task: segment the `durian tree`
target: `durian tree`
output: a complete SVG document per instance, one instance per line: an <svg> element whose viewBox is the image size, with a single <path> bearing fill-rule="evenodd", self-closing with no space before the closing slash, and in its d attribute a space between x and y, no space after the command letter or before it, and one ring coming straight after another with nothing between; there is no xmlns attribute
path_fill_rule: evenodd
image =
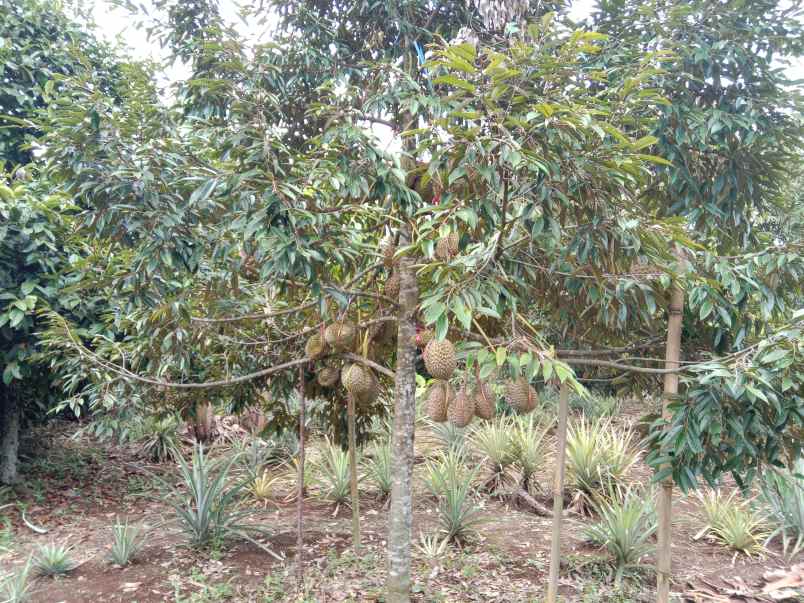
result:
<svg viewBox="0 0 804 603"><path fill-rule="evenodd" d="M113 380L190 390L249 385L273 391L272 425L293 424L282 397L298 384L297 367L337 368L316 339L334 324L359 326L337 358L350 364L346 381L373 390L370 369L395 375L395 477L389 532L389 600L408 600L410 585L411 489L417 327L433 327L428 366L442 380L433 391L450 399L446 381L454 364L477 371L469 383L484 395L489 380L511 381L508 399L525 410L535 402L530 382L557 378L578 388L571 366L662 375L654 361L629 360L629 354L653 347L663 336L668 290L713 287L699 267L709 249L685 216L669 216L646 202L670 162L656 153L655 124L668 102L659 84L674 62L667 51L635 52L626 60L606 62L607 39L600 33L567 29L553 15L509 27L505 36L459 2L433 15L424 4L406 7L398 33L381 10L397 3L347 4L332 12L316 3L312 8L340 25L321 29L354 41L336 46L329 72L304 70L334 39L301 34L320 23L298 7L284 13L282 44L292 51L282 56L272 44L246 50L229 29L217 27L198 46L195 64L205 66L172 107L160 101L148 68L132 65L123 104L112 102L85 74L67 81L41 119L48 171L66 193L80 199L82 230L100 244L96 268L82 286L103 291L116 304L108 319L119 339L93 338L54 318L53 343L74 350L83 338L82 363ZM690 351L702 383L726 387L724 372L742 376L739 363L772 364L783 392L799 387L801 358L795 343L796 323L774 332L768 316L729 356L703 341ZM738 315L742 301L753 308L774 288L750 287L736 299L708 294L684 316L687 335L726 311ZM770 417L780 428L776 444L763 451L756 462L777 462L798 448L792 435L800 421L800 397L777 397L785 406ZM655 457L683 486L692 486L696 467L674 450L689 439L684 424L664 437ZM714 477L746 453L709 440L700 449L723 460L708 477ZM362 31L393 31L365 47L350 30L349 7L359 12ZM367 128L372 123L388 124L403 142L394 153ZM741 287L752 280L740 265L718 255L720 272L729 271ZM451 419L466 423L478 398L462 395ZM396 347L380 353L378 325L394 324ZM458 8L473 16L437 31L427 27ZM797 288L800 257L773 268ZM767 373L758 371L750 386L768 398ZM476 29L453 41L460 24ZM313 78L296 89L300 71ZM206 373L193 375L199 356Z"/></svg>

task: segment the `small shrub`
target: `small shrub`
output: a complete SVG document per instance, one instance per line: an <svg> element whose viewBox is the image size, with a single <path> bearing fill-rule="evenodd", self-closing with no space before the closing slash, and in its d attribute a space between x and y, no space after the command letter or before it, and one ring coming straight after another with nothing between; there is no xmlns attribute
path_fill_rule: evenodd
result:
<svg viewBox="0 0 804 603"><path fill-rule="evenodd" d="M343 450L338 446L334 445L327 440L322 450L322 455L311 464L313 469L312 476L313 482L319 487L321 497L336 504L349 503L351 480L348 452Z"/></svg>
<svg viewBox="0 0 804 603"><path fill-rule="evenodd" d="M123 523L119 522L112 526L112 535L113 539L110 551L110 560L115 564L121 566L127 565L133 561L136 556L142 549L145 543L143 527L130 525L127 520Z"/></svg>
<svg viewBox="0 0 804 603"><path fill-rule="evenodd" d="M32 593L32 589L31 572L33 563L30 557L23 567L16 571L3 577L0 581L0 595L4 603L23 603L30 600Z"/></svg>
<svg viewBox="0 0 804 603"><path fill-rule="evenodd" d="M641 496L639 492L631 488L614 490L609 496L598 496L592 502L592 506L599 517L598 521L585 530L585 537L593 543L605 548L612 557L615 567L615 581L619 584L626 571L639 566L641 558L652 550L649 540L658 528L652 498Z"/></svg>
<svg viewBox="0 0 804 603"><path fill-rule="evenodd" d="M379 491L382 497L386 497L390 495L392 484L392 457L391 444L390 440L386 440L381 443L375 444L366 463L367 475L373 484Z"/></svg>
<svg viewBox="0 0 804 603"><path fill-rule="evenodd" d="M467 469L461 456L453 451L443 455L441 459L434 463L428 463L428 486L433 494L438 497L437 508L441 530L445 535L446 540L453 541L465 541L476 532L476 528L483 520L480 512L472 498L472 484L478 469L471 470Z"/></svg>
<svg viewBox="0 0 804 603"><path fill-rule="evenodd" d="M639 456L633 442L633 432L616 428L610 421L589 421L583 416L579 421L575 422L568 427L567 442L567 470L569 483L581 490L589 499L593 499L598 495L609 491L622 483L628 471L634 464Z"/></svg>
<svg viewBox="0 0 804 603"><path fill-rule="evenodd" d="M38 575L47 576L51 576L64 575L74 570L77 566L71 556L72 547L69 547L62 544L50 543L39 547L34 555L33 560L34 569Z"/></svg>
<svg viewBox="0 0 804 603"><path fill-rule="evenodd" d="M756 511L751 508L749 502L738 500L736 490L727 496L722 494L718 491L710 491L704 494L697 493L706 524L700 535L709 532L718 540L728 547L749 556L760 555L765 551L763 541L768 535L764 518Z"/></svg>
<svg viewBox="0 0 804 603"><path fill-rule="evenodd" d="M164 417L150 416L145 419L139 434L137 447L139 454L152 461L160 463L170 458L178 445L177 431L180 424L179 418L174 415L169 415Z"/></svg>
<svg viewBox="0 0 804 603"><path fill-rule="evenodd" d="M768 510L769 520L774 527L765 544L777 537L781 539L784 556L790 560L804 550L804 480L801 476L804 472L804 459L797 459L792 471L786 470L769 470L764 473L760 484L761 490L761 499Z"/></svg>

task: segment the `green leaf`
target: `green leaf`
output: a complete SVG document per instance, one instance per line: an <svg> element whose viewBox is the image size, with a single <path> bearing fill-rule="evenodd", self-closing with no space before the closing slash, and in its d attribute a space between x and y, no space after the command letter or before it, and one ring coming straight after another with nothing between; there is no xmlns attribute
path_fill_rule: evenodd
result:
<svg viewBox="0 0 804 603"><path fill-rule="evenodd" d="M453 312L466 331L467 330L471 330L472 318L471 310L459 299L455 299L451 305Z"/></svg>

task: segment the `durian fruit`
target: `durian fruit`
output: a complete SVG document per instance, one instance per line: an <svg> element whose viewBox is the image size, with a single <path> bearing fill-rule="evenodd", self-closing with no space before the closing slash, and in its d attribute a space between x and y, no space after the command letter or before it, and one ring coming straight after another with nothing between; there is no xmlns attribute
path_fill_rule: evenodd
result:
<svg viewBox="0 0 804 603"><path fill-rule="evenodd" d="M353 323L346 321L332 323L324 330L324 338L326 343L336 350L343 351L351 349L354 345L355 339L357 335L357 328Z"/></svg>
<svg viewBox="0 0 804 603"><path fill-rule="evenodd" d="M384 287L384 292L385 296L390 298L395 301L398 300L400 291L400 277L396 270L392 272L392 273L386 281Z"/></svg>
<svg viewBox="0 0 804 603"><path fill-rule="evenodd" d="M385 237L382 241L380 246L381 253L383 257L383 262L385 266L391 268L394 264L394 256L397 250L392 238L390 237Z"/></svg>
<svg viewBox="0 0 804 603"><path fill-rule="evenodd" d="M475 403L475 414L480 418L486 420L490 420L494 417L496 409L496 398L490 386L482 381L478 381L472 396Z"/></svg>
<svg viewBox="0 0 804 603"><path fill-rule="evenodd" d="M353 363L345 367L341 375L341 379L345 388L350 394L354 396L356 400L370 392L372 387L372 380L368 369L359 363Z"/></svg>
<svg viewBox="0 0 804 603"><path fill-rule="evenodd" d="M457 232L451 232L446 236L440 238L436 244L435 251L435 257L443 261L447 261L457 255L459 250L459 236Z"/></svg>
<svg viewBox="0 0 804 603"><path fill-rule="evenodd" d="M307 341L305 347L305 352L306 356L313 360L316 360L326 355L327 349L326 344L320 333L317 333L310 336Z"/></svg>
<svg viewBox="0 0 804 603"><path fill-rule="evenodd" d="M434 335L433 330L426 330L418 331L416 335L416 346L420 348L425 348L429 342L433 339Z"/></svg>
<svg viewBox="0 0 804 603"><path fill-rule="evenodd" d="M428 371L433 378L444 380L449 380L455 370L457 365L454 347L450 341L445 339L441 341L433 339L425 347L423 355L425 364Z"/></svg>
<svg viewBox="0 0 804 603"><path fill-rule="evenodd" d="M379 382L373 371L369 368L358 363L354 363L347 366L341 374L341 379L343 384L346 389L353 397L356 404L370 404L374 402L379 395Z"/></svg>
<svg viewBox="0 0 804 603"><path fill-rule="evenodd" d="M374 371L368 367L364 367L364 370L369 376L371 384L368 390L364 395L360 396L356 399L356 403L360 405L367 406L371 405L378 399L380 391L380 386L379 381Z"/></svg>
<svg viewBox="0 0 804 603"><path fill-rule="evenodd" d="M505 397L508 404L520 412L525 413L533 411L538 403L538 396L535 390L526 379L520 377L515 381L509 383L506 387Z"/></svg>
<svg viewBox="0 0 804 603"><path fill-rule="evenodd" d="M475 401L473 397L467 394L465 385L451 403L448 408L448 419L454 426L462 428L467 426L473 419L475 412Z"/></svg>
<svg viewBox="0 0 804 603"><path fill-rule="evenodd" d="M445 381L438 381L431 386L429 391L426 406L427 413L430 419L435 422L441 423L447 420L447 413L449 405L454 400L454 391L449 383Z"/></svg>
<svg viewBox="0 0 804 603"><path fill-rule="evenodd" d="M333 387L340 381L340 371L337 367L331 366L327 366L320 369L316 374L317 382L323 387Z"/></svg>

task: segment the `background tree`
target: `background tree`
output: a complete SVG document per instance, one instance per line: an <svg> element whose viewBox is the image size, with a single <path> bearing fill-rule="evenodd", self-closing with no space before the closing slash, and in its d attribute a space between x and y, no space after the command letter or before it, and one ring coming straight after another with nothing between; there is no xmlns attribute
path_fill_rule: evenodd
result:
<svg viewBox="0 0 804 603"><path fill-rule="evenodd" d="M0 48L0 150L0 168L7 169L31 161L31 151L27 144L37 135L36 129L21 126L17 120L33 117L46 103L47 87L52 86L57 75L68 75L87 68L98 70L97 81L107 92L111 92L114 80L119 77L109 47L96 39L90 31L80 26L66 14L61 4L44 0L1 0L0 5L0 37L4 42Z"/></svg>

